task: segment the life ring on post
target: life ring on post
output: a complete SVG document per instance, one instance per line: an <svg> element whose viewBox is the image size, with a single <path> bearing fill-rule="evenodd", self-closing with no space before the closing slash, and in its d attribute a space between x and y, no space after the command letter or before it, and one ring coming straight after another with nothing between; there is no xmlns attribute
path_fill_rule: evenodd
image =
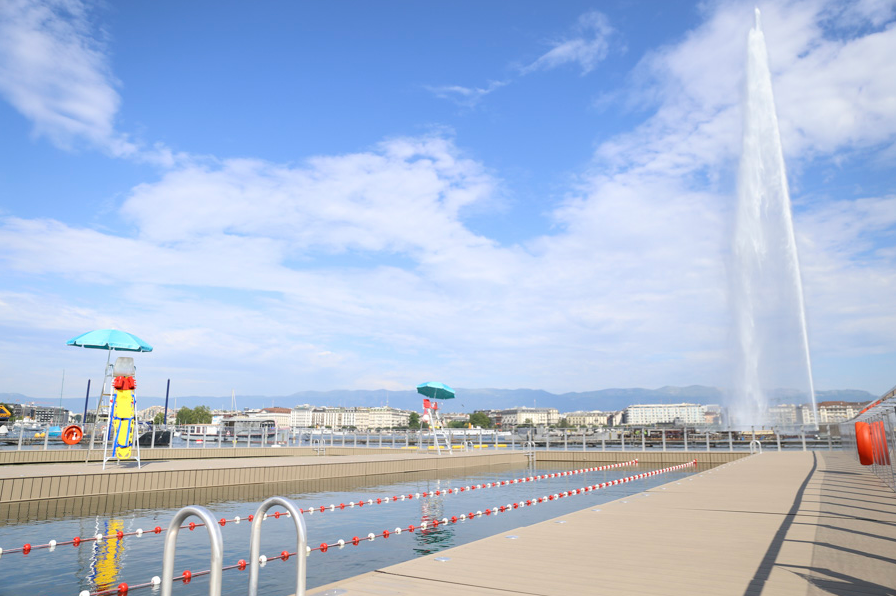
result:
<svg viewBox="0 0 896 596"><path fill-rule="evenodd" d="M61 437L63 442L68 445L75 445L83 438L83 430L77 425L69 425L62 430Z"/></svg>

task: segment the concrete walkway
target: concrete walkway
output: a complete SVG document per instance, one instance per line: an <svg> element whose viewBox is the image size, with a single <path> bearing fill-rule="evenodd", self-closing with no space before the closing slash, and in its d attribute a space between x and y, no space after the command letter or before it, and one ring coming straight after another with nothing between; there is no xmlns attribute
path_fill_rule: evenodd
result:
<svg viewBox="0 0 896 596"><path fill-rule="evenodd" d="M842 452L783 452L750 457L634 496L513 531L514 540L499 535L311 590L310 594L336 596L437 594L441 596L493 596L583 594L670 595L743 595L896 594L896 494Z"/></svg>

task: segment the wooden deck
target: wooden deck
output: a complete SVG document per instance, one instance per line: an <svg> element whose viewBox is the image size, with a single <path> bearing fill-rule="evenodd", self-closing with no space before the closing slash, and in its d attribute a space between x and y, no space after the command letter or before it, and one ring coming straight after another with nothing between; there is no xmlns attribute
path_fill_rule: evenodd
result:
<svg viewBox="0 0 896 596"><path fill-rule="evenodd" d="M896 595L896 494L844 453L836 452L768 453L736 461L704 473L623 499L513 531L518 539L506 539L506 533L311 590L316 596L394 596L424 594L480 596L595 594L658 595L816 595L825 594Z"/></svg>

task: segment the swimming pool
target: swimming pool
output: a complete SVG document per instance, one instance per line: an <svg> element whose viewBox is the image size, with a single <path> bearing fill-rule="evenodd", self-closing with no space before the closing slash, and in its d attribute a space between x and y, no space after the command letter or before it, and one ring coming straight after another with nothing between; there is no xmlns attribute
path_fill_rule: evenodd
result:
<svg viewBox="0 0 896 596"><path fill-rule="evenodd" d="M237 487L118 497L70 499L7 508L0 532L0 547L9 548L89 536L144 530L143 535L38 550L0 555L0 594L76 595L80 592L114 588L123 582L134 585L160 575L164 536L151 533L156 526L165 529L180 506L194 504L206 506L217 519L242 517L241 523L229 522L222 528L225 566L249 557L249 517L266 497L275 495L290 498L300 507L317 509L313 514L304 514L310 547L345 539L348 546L312 552L308 560L308 588L314 587L613 500L690 475L697 469L688 468L580 495L479 518L434 526L432 522L544 496L655 469L659 466L631 466L502 486L491 489L456 492L458 488L574 469L574 464L538 464L534 468L523 466L493 466L459 476L443 473L397 474L322 482L303 482L261 487ZM209 569L209 549L206 529L179 532L175 573ZM270 560L260 572L260 594L293 594L295 556L286 561ZM283 516L264 521L261 553L269 555L296 550L293 522ZM248 571L225 571L223 595L245 594ZM208 594L206 575L185 584L177 580L172 593L184 596ZM426 522L428 528L367 541L363 537ZM405 494L405 499L340 509L338 504L379 499ZM130 591L137 595L158 593L150 588ZM357 547L350 542L355 535L361 538Z"/></svg>

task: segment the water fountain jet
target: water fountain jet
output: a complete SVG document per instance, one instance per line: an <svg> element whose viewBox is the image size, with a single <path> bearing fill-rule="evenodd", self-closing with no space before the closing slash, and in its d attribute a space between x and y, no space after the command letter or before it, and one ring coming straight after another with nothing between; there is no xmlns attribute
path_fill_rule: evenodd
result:
<svg viewBox="0 0 896 596"><path fill-rule="evenodd" d="M802 282L792 218L790 198L773 94L765 40L761 27L760 12L755 8L755 26L749 31L744 112L743 147L738 176L738 200L729 279L733 324L735 371L729 405L730 422L737 427L763 426L770 424L768 388L794 380L795 369L806 384L811 402L813 426L817 418Z"/></svg>

